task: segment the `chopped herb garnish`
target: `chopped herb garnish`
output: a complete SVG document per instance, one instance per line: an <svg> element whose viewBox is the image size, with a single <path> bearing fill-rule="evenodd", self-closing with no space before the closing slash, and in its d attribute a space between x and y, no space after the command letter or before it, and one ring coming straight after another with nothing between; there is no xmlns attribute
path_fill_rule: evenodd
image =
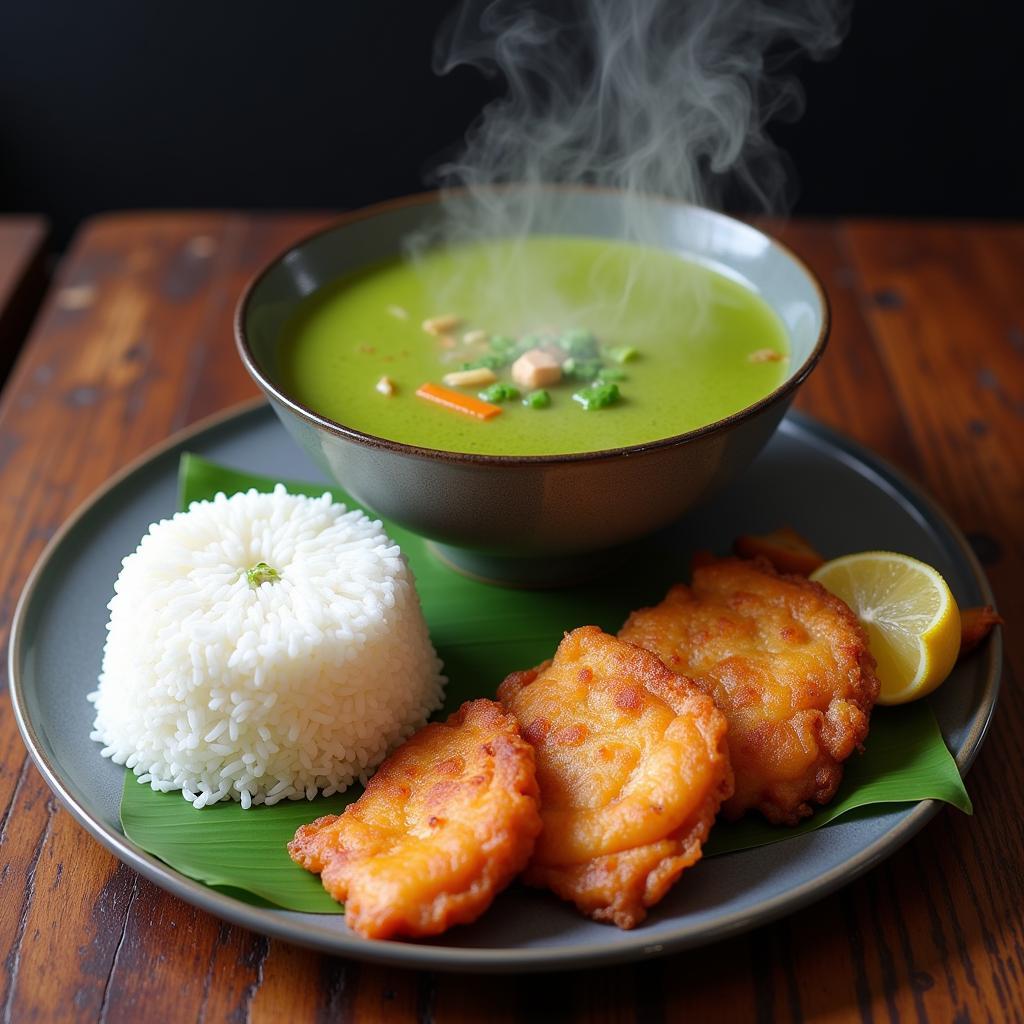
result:
<svg viewBox="0 0 1024 1024"><path fill-rule="evenodd" d="M634 346L621 346L608 349L607 353L610 358L616 362L622 364L635 360L639 356L639 352Z"/></svg>
<svg viewBox="0 0 1024 1024"><path fill-rule="evenodd" d="M585 411L589 411L601 409L611 405L618 401L620 397L618 386L614 383L600 383L580 390L573 395L573 399L582 405Z"/></svg>
<svg viewBox="0 0 1024 1024"><path fill-rule="evenodd" d="M559 341L560 346L572 356L596 358L598 351L597 340L591 332L582 328L574 328L563 333Z"/></svg>
<svg viewBox="0 0 1024 1024"><path fill-rule="evenodd" d="M516 347L517 343L513 338L501 335L495 335L490 338L490 347L494 353L500 356L508 356Z"/></svg>
<svg viewBox="0 0 1024 1024"><path fill-rule="evenodd" d="M562 363L562 371L565 376L578 380L595 380L601 368L601 362L597 359L588 359L571 357Z"/></svg>
<svg viewBox="0 0 1024 1024"><path fill-rule="evenodd" d="M248 583L253 589L257 588L262 584L268 582L276 582L280 580L280 573L266 562L260 561L245 571L245 575Z"/></svg>
<svg viewBox="0 0 1024 1024"><path fill-rule="evenodd" d="M518 356L532 349L540 347L544 344L544 338L537 333L532 333L521 336L518 340L511 354Z"/></svg>
<svg viewBox="0 0 1024 1024"><path fill-rule="evenodd" d="M610 367L603 367L597 371L596 379L601 383L620 382L627 379L627 374L623 371L619 369Z"/></svg>
<svg viewBox="0 0 1024 1024"><path fill-rule="evenodd" d="M520 396L520 390L513 385L502 382L496 382L484 390L478 393L479 398L485 402L496 403L518 399Z"/></svg>
<svg viewBox="0 0 1024 1024"><path fill-rule="evenodd" d="M494 371L500 369L506 364L507 360L501 356L495 355L487 355L479 358L479 359L462 363L461 370L472 370L484 368Z"/></svg>
<svg viewBox="0 0 1024 1024"><path fill-rule="evenodd" d="M551 403L549 392L543 389L539 389L530 392L523 398L523 405L533 409L538 409L547 408Z"/></svg>

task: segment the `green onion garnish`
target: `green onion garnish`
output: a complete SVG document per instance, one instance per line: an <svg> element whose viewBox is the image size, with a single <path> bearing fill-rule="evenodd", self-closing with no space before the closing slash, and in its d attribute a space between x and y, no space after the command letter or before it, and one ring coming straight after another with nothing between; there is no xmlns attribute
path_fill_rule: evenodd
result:
<svg viewBox="0 0 1024 1024"><path fill-rule="evenodd" d="M510 337L501 335L495 335L490 338L490 347L493 352L500 356L506 356L514 350L516 346L516 340Z"/></svg>
<svg viewBox="0 0 1024 1024"><path fill-rule="evenodd" d="M470 370L484 368L494 371L501 369L506 364L506 359L497 355L487 355L473 361L464 362L460 365L462 370Z"/></svg>
<svg viewBox="0 0 1024 1024"><path fill-rule="evenodd" d="M551 401L548 391L541 389L529 392L523 399L523 405L535 409L541 409L546 408L550 405Z"/></svg>
<svg viewBox="0 0 1024 1024"><path fill-rule="evenodd" d="M571 357L562 363L563 374L574 379L590 381L596 379L601 368L601 360Z"/></svg>
<svg viewBox="0 0 1024 1024"><path fill-rule="evenodd" d="M582 405L584 410L589 411L605 408L618 401L620 397L618 386L614 383L599 383L583 389L573 394L573 399Z"/></svg>
<svg viewBox="0 0 1024 1024"><path fill-rule="evenodd" d="M635 360L639 356L639 352L634 346L621 346L608 349L607 354L613 360L621 364Z"/></svg>
<svg viewBox="0 0 1024 1024"><path fill-rule="evenodd" d="M248 583L254 590L262 584L268 582L276 582L280 580L280 573L266 562L260 561L245 571L245 575Z"/></svg>
<svg viewBox="0 0 1024 1024"><path fill-rule="evenodd" d="M496 403L518 399L520 396L520 390L513 385L498 381L492 384L488 387L477 394L481 400L492 403Z"/></svg>
<svg viewBox="0 0 1024 1024"><path fill-rule="evenodd" d="M596 339L590 331L582 328L573 328L563 333L559 340L559 345L572 356L579 357L596 357L598 353L598 348Z"/></svg>

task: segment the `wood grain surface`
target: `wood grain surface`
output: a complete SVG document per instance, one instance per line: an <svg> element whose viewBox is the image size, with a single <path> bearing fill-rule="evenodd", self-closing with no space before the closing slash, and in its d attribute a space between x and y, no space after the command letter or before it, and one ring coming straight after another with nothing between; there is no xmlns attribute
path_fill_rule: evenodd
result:
<svg viewBox="0 0 1024 1024"><path fill-rule="evenodd" d="M1007 618L1007 660L1001 702L989 737L967 781L977 810L972 820L947 809L902 850L841 892L776 924L704 949L633 966L547 976L505 978L406 972L319 955L227 925L159 890L111 857L60 809L26 756L7 699L0 701L0 1001L3 1021L375 1021L502 1022L843 1021L847 1022L1024 1020L1024 704L1017 686L1024 658L1019 624L1024 616L1024 301L1024 226L833 222L784 224L777 231L822 276L834 308L831 350L800 395L797 405L889 458L937 497L976 544ZM107 215L84 226L60 265L40 316L0 401L0 619L6 632L17 595L43 545L73 508L116 469L181 426L256 393L233 352L232 309L245 280L288 242L326 221L326 216L175 213Z"/></svg>
<svg viewBox="0 0 1024 1024"><path fill-rule="evenodd" d="M13 361L45 288L46 274L45 256L48 227L44 217L31 215L2 215L0 219L0 381Z"/></svg>

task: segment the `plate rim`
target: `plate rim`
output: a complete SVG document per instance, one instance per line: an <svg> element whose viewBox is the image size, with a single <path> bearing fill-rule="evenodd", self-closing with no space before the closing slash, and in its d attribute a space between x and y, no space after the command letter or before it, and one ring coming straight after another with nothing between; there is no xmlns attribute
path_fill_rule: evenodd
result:
<svg viewBox="0 0 1024 1024"><path fill-rule="evenodd" d="M31 758L46 783L79 824L117 858L161 888L192 905L248 929L331 954L350 956L359 960L414 969L501 973L575 969L643 959L715 942L776 920L834 892L883 860L912 838L941 809L941 802L925 799L908 810L905 817L846 863L759 904L755 910L740 910L710 925L696 926L656 941L645 938L642 930L628 933L610 932L608 942L539 948L477 949L395 941L373 941L293 919L288 910L253 906L185 876L133 843L122 833L95 819L65 786L60 770L50 761L29 714L21 668L26 616L39 582L69 533L96 505L143 468L201 435L258 412L272 415L272 409L262 396L230 406L187 426L142 452L95 489L67 518L41 552L24 585L12 619L8 653L9 691L19 732ZM882 457L800 411L790 411L779 426L781 430L794 431L817 446L831 449L889 493L909 502L932 527L952 541L988 605L996 601L983 567L959 527L926 491ZM998 702L1003 658L1002 634L996 630L986 647L987 663L981 707L985 710L969 731L955 758L961 777L965 776L984 742Z"/></svg>

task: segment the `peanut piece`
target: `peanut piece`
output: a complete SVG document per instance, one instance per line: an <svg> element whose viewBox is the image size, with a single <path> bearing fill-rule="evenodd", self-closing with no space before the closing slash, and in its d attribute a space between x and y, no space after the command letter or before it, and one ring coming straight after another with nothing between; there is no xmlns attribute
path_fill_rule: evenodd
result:
<svg viewBox="0 0 1024 1024"><path fill-rule="evenodd" d="M460 318L453 314L447 314L426 319L422 323L423 330L430 334L437 335L448 334L457 328L461 322Z"/></svg>
<svg viewBox="0 0 1024 1024"><path fill-rule="evenodd" d="M751 353L747 358L749 363L760 363L782 361L783 355L777 351L769 348L764 348Z"/></svg>
<svg viewBox="0 0 1024 1024"><path fill-rule="evenodd" d="M485 367L448 373L442 379L443 384L450 387L478 386L493 383L497 378L493 371Z"/></svg>

